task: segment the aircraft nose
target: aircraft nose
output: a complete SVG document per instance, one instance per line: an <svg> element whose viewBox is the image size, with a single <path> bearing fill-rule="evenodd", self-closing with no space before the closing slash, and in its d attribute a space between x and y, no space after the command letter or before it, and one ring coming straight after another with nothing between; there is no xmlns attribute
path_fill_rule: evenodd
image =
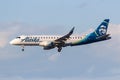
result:
<svg viewBox="0 0 120 80"><path fill-rule="evenodd" d="M12 44L10 45L19 45L17 44L21 41L20 40L14 39L8 43Z"/></svg>
<svg viewBox="0 0 120 80"><path fill-rule="evenodd" d="M16 40L13 40L11 41L10 42L11 45L16 45Z"/></svg>
<svg viewBox="0 0 120 80"><path fill-rule="evenodd" d="M9 44L13 45L14 44L13 40L9 42L11 43Z"/></svg>

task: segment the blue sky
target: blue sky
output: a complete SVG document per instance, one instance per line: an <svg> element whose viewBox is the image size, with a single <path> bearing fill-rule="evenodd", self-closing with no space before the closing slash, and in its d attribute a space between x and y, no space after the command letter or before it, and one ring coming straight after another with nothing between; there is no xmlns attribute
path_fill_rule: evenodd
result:
<svg viewBox="0 0 120 80"><path fill-rule="evenodd" d="M1 35L0 42L0 79L3 80L81 80L79 79L86 80L119 80L120 78L120 57L119 59L120 53L120 38L118 37L120 34L120 16L119 18L120 10L119 11L120 4L119 6L120 2L119 0L90 0L92 1L84 0L1 0L0 3L0 37ZM21 47L19 47L13 46L9 44L9 41L13 39L13 38L22 34L49 34L53 35L58 34L64 35L65 34L75 25L75 29L74 34L80 34L85 32L89 32L91 29L95 29L100 23L103 19L108 18L110 19L109 31L107 32L111 33L112 39L108 41L92 44L83 46L71 47L64 48L60 55L57 51L56 49L45 51L40 47L25 47L25 52L21 52Z"/></svg>

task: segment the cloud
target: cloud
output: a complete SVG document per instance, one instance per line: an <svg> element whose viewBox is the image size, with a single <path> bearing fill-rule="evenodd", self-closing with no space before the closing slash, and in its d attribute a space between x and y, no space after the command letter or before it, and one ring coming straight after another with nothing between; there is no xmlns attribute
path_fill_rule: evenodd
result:
<svg viewBox="0 0 120 80"><path fill-rule="evenodd" d="M0 77L0 80L26 80L24 78L16 76L12 77L7 77L3 76L5 77Z"/></svg>
<svg viewBox="0 0 120 80"><path fill-rule="evenodd" d="M93 44L95 47L93 47L90 49L95 50L96 49L96 52L98 52L98 53L91 53L92 57L97 55L96 54L99 54L97 57L99 57L99 56L101 57L101 56L104 57L105 60L107 59L110 58L110 60L114 60L114 61L120 61L119 55L120 57L119 50L120 50L120 45L118 45L120 43L120 37L119 36L120 35L120 25L119 24L117 25L117 24L111 24L109 25L109 29L108 29L109 30L108 33L110 33L112 38L112 39L107 42L106 42L105 41L101 43L96 43L96 44ZM16 35L18 30L21 30L21 28L19 28L19 25L15 27L15 26L9 28L4 28L4 29L0 30L3 34L0 34L1 35L5 36L4 40L5 40L6 44L4 43L3 45L1 42L0 44L2 44L3 47L5 47L5 50L2 50L0 51L0 59L4 60L4 59L14 59L14 58L17 58L23 55L22 54L21 55L14 52L14 50L11 50L6 47L5 47L8 42L8 41L11 35ZM29 78L29 79L28 78L23 78L23 77L15 77L13 76L13 77L0 77L0 80L119 80L120 79L120 76L107 76L107 77L86 78L86 77L84 78L83 77L78 77L77 78L76 77L75 78L73 77L73 78ZM93 74L98 71L96 71L98 69L95 63L94 65L90 65L90 67L87 70L84 70L87 74L92 74L93 73ZM53 54L48 57L48 60L53 62L57 62L58 59L58 60L61 54L57 53L57 54ZM107 72L109 72L113 74L119 74L119 71L117 72L117 69L119 69L118 67L117 69L113 69ZM103 46L104 45L105 48L103 49L103 47L101 47L98 49L98 48L95 48L96 47L95 45L97 45L97 46ZM106 49L109 51L103 52ZM85 61L83 61L85 65L86 63ZM99 49L102 50L99 52ZM82 51L80 55L82 55ZM103 64L100 63L102 66L104 63ZM34 31L37 31L34 29ZM73 56L74 54L72 54ZM73 64L72 62L71 64ZM101 44L101 45L98 44ZM114 52L114 51L116 51ZM61 75L63 75L61 74ZM32 27L31 27L32 28ZM91 45L92 46L92 45ZM102 49L103 49L103 50ZM80 51L80 50L79 50ZM98 51L97 50L98 50ZM18 51L19 52L19 51ZM84 51L85 52L85 51ZM24 54L25 55L25 54ZM102 58L103 59L103 58ZM80 63L80 62L79 62ZM107 74L107 73L106 73Z"/></svg>
<svg viewBox="0 0 120 80"><path fill-rule="evenodd" d="M34 78L26 78L18 76L14 76L10 77L4 76L5 77L0 77L0 80L119 80L120 78L120 76L115 76L101 77L91 78L89 77L90 78L84 77L76 77L62 78L40 78L42 77Z"/></svg>
<svg viewBox="0 0 120 80"><path fill-rule="evenodd" d="M100 57L105 57L106 56L112 59L117 60L117 58L119 62L120 60L120 58L117 57L120 56L119 51L120 53L120 44L119 46L120 42L120 36L119 38L120 32L120 24L110 24L108 28L108 35L109 33L112 38L110 40L102 42L101 44L101 42L94 45L97 45L92 47L94 48L99 46L99 48L96 48L95 52L96 51L95 55L98 55ZM103 47L104 45L104 49Z"/></svg>
<svg viewBox="0 0 120 80"><path fill-rule="evenodd" d="M0 23L0 50L1 48L0 53L0 60L4 60L18 58L20 56L21 58L21 55L16 54L15 50L9 48L15 47L14 46L10 47L11 45L9 43L11 40L17 36L24 34L26 35L29 34L27 35L32 34L34 34L32 35L37 34L44 34L39 32L43 31L42 32L46 30L46 34L47 32L48 34L50 29L52 31L54 29L51 29L47 26L41 27L37 25L33 25L17 22L13 22L9 23ZM49 58L50 61L54 61L57 60L57 59L59 55L57 54L53 54L55 55L51 55ZM36 26L36 28L33 27ZM28 29L29 26L29 31Z"/></svg>
<svg viewBox="0 0 120 80"><path fill-rule="evenodd" d="M110 24L109 27L108 32L110 32L113 36L117 36L120 35L120 24Z"/></svg>
<svg viewBox="0 0 120 80"><path fill-rule="evenodd" d="M1 50L0 53L0 61L4 60L8 60L21 58L22 57L27 55L25 55L19 54L13 51L6 49L8 50Z"/></svg>
<svg viewBox="0 0 120 80"><path fill-rule="evenodd" d="M109 31L107 31L111 34L112 40L111 38L111 43L109 43L110 46L115 48L118 49L119 48L120 50L120 45L117 44L120 44L120 36L119 38L120 32L120 24L116 25L118 24L110 24L109 29Z"/></svg>
<svg viewBox="0 0 120 80"><path fill-rule="evenodd" d="M115 74L120 74L120 68L116 68L118 67L112 69L111 68L110 73Z"/></svg>
<svg viewBox="0 0 120 80"><path fill-rule="evenodd" d="M6 26L10 26L10 29L9 27L5 27L5 28L0 30L0 47L2 48L6 46L9 41L9 37L17 32L19 28L19 27L15 25L17 24L12 24L14 25L8 25ZM3 27L4 27L4 26L3 25ZM11 26L12 26L13 27L11 27Z"/></svg>
<svg viewBox="0 0 120 80"><path fill-rule="evenodd" d="M26 31L26 27L30 26L31 25L29 25L22 23L9 23L7 24L0 24L2 27L6 27L4 28L2 28L0 27L1 28L0 33L0 37L1 35L0 40L0 48L4 48L9 42L9 38L13 35L17 36L16 35L17 33L22 31L22 32L24 33L25 32L29 33ZM112 47L113 48L114 46L116 50L117 48L116 52L117 51L120 49L120 45L117 44L120 44L120 36L119 38L120 32L120 24L110 24L109 26L108 33L110 33L112 38L108 43L107 41L107 46L105 46L109 48ZM58 54L54 54L52 55L48 58L50 61L56 61L60 55ZM32 25L30 28L29 27L31 33L32 31L31 31L32 29L33 31L33 32L37 32L35 31L37 30L38 33L38 28L36 28L36 30L34 28L34 31L33 29L33 26ZM120 54L117 54L117 57L116 60L117 58L120 62L120 60L118 56ZM103 54L108 56L108 54L106 53ZM23 31L21 30L24 28L25 31ZM93 31L92 28L89 32ZM102 53L101 56L103 56ZM41 29L40 27L39 29Z"/></svg>
<svg viewBox="0 0 120 80"><path fill-rule="evenodd" d="M48 60L53 61L53 62L57 60L60 55L60 53L55 53L57 54L53 54L48 57Z"/></svg>
<svg viewBox="0 0 120 80"><path fill-rule="evenodd" d="M89 4L86 2L84 2L80 4L79 7L80 8L84 8Z"/></svg>
<svg viewBox="0 0 120 80"><path fill-rule="evenodd" d="M89 73L93 73L95 69L95 66L93 64L88 70L87 72Z"/></svg>
<svg viewBox="0 0 120 80"><path fill-rule="evenodd" d="M21 57L21 55L15 54L15 52L11 50L11 47L9 46L10 44L9 45L10 39L13 35L16 35L20 28L20 24L16 23L0 23L0 60L6 60L16 58Z"/></svg>
<svg viewBox="0 0 120 80"><path fill-rule="evenodd" d="M108 50L112 52L108 52L111 53L111 57L116 61L120 62L120 57L119 59L120 53L119 55L120 51L120 44L119 46L120 42L120 36L119 38L120 34L120 24L110 24L109 26L108 33L110 33L112 38L108 43L107 42L106 48L110 49ZM109 53L108 55L110 55ZM113 55L113 53L114 53L114 54Z"/></svg>

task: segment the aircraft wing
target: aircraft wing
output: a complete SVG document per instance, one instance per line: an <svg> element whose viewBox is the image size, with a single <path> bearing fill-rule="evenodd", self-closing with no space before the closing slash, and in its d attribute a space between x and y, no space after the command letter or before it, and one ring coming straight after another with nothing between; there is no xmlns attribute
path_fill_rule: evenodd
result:
<svg viewBox="0 0 120 80"><path fill-rule="evenodd" d="M75 27L73 27L69 33L55 40L55 42L63 42L70 38L70 37L73 33Z"/></svg>
<svg viewBox="0 0 120 80"><path fill-rule="evenodd" d="M65 35L59 38L54 41L55 46L58 48L58 52L59 52L63 49L61 48L65 46L65 41L70 38L70 37L73 33L75 27L73 27L68 34Z"/></svg>

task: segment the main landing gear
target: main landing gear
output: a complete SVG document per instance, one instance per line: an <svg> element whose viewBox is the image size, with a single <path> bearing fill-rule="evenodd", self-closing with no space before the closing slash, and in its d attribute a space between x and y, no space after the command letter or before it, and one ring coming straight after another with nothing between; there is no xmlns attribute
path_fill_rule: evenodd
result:
<svg viewBox="0 0 120 80"><path fill-rule="evenodd" d="M59 47L58 50L58 52L61 52L62 48L63 47Z"/></svg>

